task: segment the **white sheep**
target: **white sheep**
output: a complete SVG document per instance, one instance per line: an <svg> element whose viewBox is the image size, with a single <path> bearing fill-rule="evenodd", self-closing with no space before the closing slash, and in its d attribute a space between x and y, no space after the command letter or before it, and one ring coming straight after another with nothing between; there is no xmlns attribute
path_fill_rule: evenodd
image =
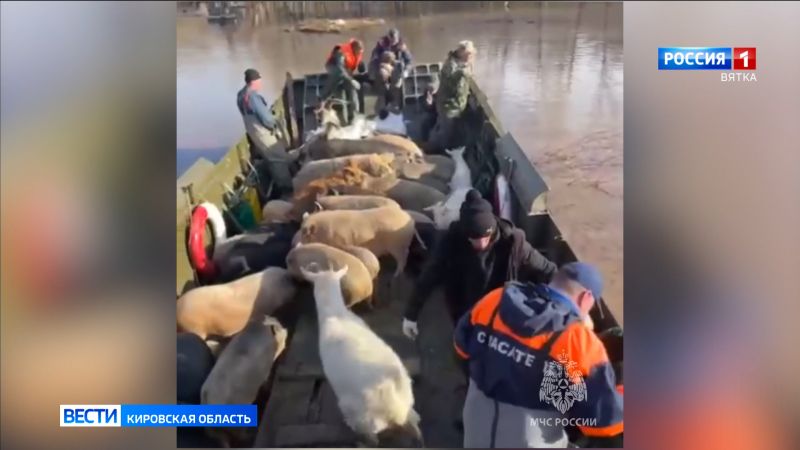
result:
<svg viewBox="0 0 800 450"><path fill-rule="evenodd" d="M413 408L414 402L411 378L399 357L382 339L378 337L362 319L347 308L343 299L340 282L349 268L345 266L335 272L331 270L315 272L300 267L303 276L314 284L314 294L319 325L319 349L323 371L337 398L338 404L346 423L368 447L377 447L379 443L378 434L390 428L400 428L421 443L422 437L419 428L420 417ZM310 264L309 269L318 265Z"/></svg>
<svg viewBox="0 0 800 450"><path fill-rule="evenodd" d="M433 220L437 229L444 230L448 229L452 222L459 220L460 216L460 209L467 195L471 188L461 188L452 192L445 201L441 201L424 209L427 211L431 211L433 216Z"/></svg>
<svg viewBox="0 0 800 450"><path fill-rule="evenodd" d="M471 188L472 186L471 175L470 170L464 158L465 147L461 147L453 150L446 150L446 153L452 158L455 163L455 170L450 181L450 188L452 192L462 188Z"/></svg>

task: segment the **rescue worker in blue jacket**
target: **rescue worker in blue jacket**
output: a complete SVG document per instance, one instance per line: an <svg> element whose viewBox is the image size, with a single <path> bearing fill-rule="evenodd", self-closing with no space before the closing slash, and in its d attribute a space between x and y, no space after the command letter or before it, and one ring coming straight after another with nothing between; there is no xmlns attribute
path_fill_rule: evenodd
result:
<svg viewBox="0 0 800 450"><path fill-rule="evenodd" d="M376 96L375 109L376 114L380 115L384 109L400 110L402 105L402 97L401 93L403 80L403 76L401 72L401 68L396 62L394 53L386 50L381 57L379 68L375 78L373 78L373 91Z"/></svg>
<svg viewBox="0 0 800 450"><path fill-rule="evenodd" d="M262 164L257 160L265 161L270 176L278 189L283 192L292 190L292 181L289 169L289 159L283 143L280 139L278 125L264 97L258 92L262 85L261 76L257 70L251 68L246 70L244 75L245 85L237 94L237 106L242 117L251 148L251 154L256 163L256 168Z"/></svg>
<svg viewBox="0 0 800 450"><path fill-rule="evenodd" d="M396 28L391 28L376 44L371 54L369 66L369 74L373 80L377 80L378 71L384 52L393 52L395 64L399 66L399 72L404 75L411 66L412 62L412 56L406 44L401 38L399 32Z"/></svg>
<svg viewBox="0 0 800 450"><path fill-rule="evenodd" d="M623 403L607 353L601 341L587 325L589 311L601 296L603 284L599 271L593 265L577 262L562 266L549 284L538 284L511 282L489 293L461 318L455 331L454 342L456 351L469 365L469 384L463 414L465 448L524 448L565 447L569 444L564 425L576 426L588 440L588 446L606 446L619 444L623 430Z"/></svg>

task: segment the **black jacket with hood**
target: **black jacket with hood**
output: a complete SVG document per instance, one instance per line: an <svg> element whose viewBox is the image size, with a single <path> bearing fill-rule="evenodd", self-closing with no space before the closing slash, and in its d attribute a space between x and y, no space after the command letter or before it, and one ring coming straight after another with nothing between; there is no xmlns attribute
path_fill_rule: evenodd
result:
<svg viewBox="0 0 800 450"><path fill-rule="evenodd" d="M488 292L511 280L548 282L558 267L532 247L526 240L525 233L506 220L497 218L498 225L492 243L488 249L482 252L474 250L467 238L460 221L453 222L448 230L435 247L429 263L423 270L413 291L405 312L405 318L416 322L423 304L440 281L444 282L447 301L453 320L457 320Z"/></svg>

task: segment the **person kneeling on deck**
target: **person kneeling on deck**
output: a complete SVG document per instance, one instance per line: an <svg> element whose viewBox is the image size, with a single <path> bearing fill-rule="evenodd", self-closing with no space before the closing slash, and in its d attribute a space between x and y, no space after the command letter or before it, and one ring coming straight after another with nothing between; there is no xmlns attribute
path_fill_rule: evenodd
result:
<svg viewBox="0 0 800 450"><path fill-rule="evenodd" d="M328 76L327 82L320 96L321 101L326 100L333 95L338 93L343 89L347 95L347 100L351 105L353 113L361 113L359 97L361 86L355 75L356 73L365 71L365 66L362 60L363 56L363 45L360 40L350 39L349 41L335 46L327 59L325 66Z"/></svg>
<svg viewBox="0 0 800 450"><path fill-rule="evenodd" d="M373 82L373 88L377 98L375 104L375 114L380 116L381 110L388 109L399 112L401 108L401 90L403 79L401 66L396 64L395 55L391 52L387 51L382 54L376 77Z"/></svg>
<svg viewBox="0 0 800 450"><path fill-rule="evenodd" d="M471 40L461 41L455 51L450 52L440 71L440 82L438 94L436 98L437 120L428 142L424 144L425 151L429 153L443 153L445 149L452 148L460 145L459 141L454 143L454 136L457 124L462 114L466 109L470 91L469 81L472 76L472 65L476 50Z"/></svg>
<svg viewBox="0 0 800 450"><path fill-rule="evenodd" d="M252 68L245 71L245 85L237 94L237 106L242 116L251 147L251 155L255 161L253 165L260 166L258 159L266 162L267 170L276 186L282 192L292 191L292 181L289 169L289 160L288 155L283 144L279 139L278 125L270 110L265 99L258 92L262 86L261 77L258 71Z"/></svg>
<svg viewBox="0 0 800 450"><path fill-rule="evenodd" d="M603 343L586 325L584 319L601 294L603 282L597 269L589 264L577 262L564 265L548 285L512 282L489 293L461 318L455 330L454 343L456 352L469 363L469 384L463 412L464 448L519 448L568 447L568 437L563 426L576 426L588 439L587 446L608 446L623 433L623 400L616 388L615 376Z"/></svg>
<svg viewBox="0 0 800 450"><path fill-rule="evenodd" d="M558 267L542 255L527 242L524 231L518 229L510 222L495 216L491 204L481 197L480 193L474 189L469 191L460 209L460 219L452 224L434 249L428 265L423 271L413 291L405 312L402 327L404 334L412 339L416 338L418 331L417 321L421 307L439 281L445 281L445 300L454 323L484 295L491 290L501 286L507 281L520 279L549 281Z"/></svg>

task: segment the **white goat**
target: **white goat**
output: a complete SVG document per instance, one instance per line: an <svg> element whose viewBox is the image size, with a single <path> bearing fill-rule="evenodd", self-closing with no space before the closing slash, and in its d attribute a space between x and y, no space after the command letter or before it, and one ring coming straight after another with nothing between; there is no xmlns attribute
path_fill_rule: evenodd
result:
<svg viewBox="0 0 800 450"><path fill-rule="evenodd" d="M329 119L328 115L323 115L323 120L316 129L309 131L306 135L305 142L310 142L323 136L328 139L342 139L355 140L365 138L373 135L376 127L375 121L366 119L366 116L360 114L355 116L351 124L346 126L341 126L338 121L338 117L334 113L335 121Z"/></svg>
<svg viewBox="0 0 800 450"><path fill-rule="evenodd" d="M461 147L453 150L446 150L447 154L455 161L455 170L450 181L450 188L452 192L462 188L472 188L471 173L463 155L466 147Z"/></svg>
<svg viewBox="0 0 800 450"><path fill-rule="evenodd" d="M356 115L350 125L344 127L334 126L330 126L327 130L327 139L346 139L355 140L370 136L372 134L371 130L374 130L374 123L372 124L363 115Z"/></svg>
<svg viewBox="0 0 800 450"><path fill-rule="evenodd" d="M437 229L447 229L453 221L459 220L460 214L460 208L465 198L468 191L472 188L471 173L463 155L465 151L465 147L461 147L453 150L446 150L447 154L451 157L455 164L455 168L449 184L451 191L450 195L443 201L438 202L426 208L425 211L432 211L434 222L436 225Z"/></svg>
<svg viewBox="0 0 800 450"><path fill-rule="evenodd" d="M464 201L467 194L471 188L461 188L452 192L445 201L441 201L424 209L427 211L431 211L433 215L433 220L437 229L444 230L448 229L452 222L459 220L460 216L460 208Z"/></svg>
<svg viewBox="0 0 800 450"><path fill-rule="evenodd" d="M421 442L422 438L419 428L419 414L413 409L414 401L411 378L397 354L380 338L369 327L364 321L345 306L340 283L349 268L345 266L337 271L312 272L301 267L301 272L306 279L314 284L314 294L319 324L319 350L324 373L335 394L346 424L371 448L379 445L378 433L391 428L401 428ZM311 263L309 269L318 265Z"/></svg>

